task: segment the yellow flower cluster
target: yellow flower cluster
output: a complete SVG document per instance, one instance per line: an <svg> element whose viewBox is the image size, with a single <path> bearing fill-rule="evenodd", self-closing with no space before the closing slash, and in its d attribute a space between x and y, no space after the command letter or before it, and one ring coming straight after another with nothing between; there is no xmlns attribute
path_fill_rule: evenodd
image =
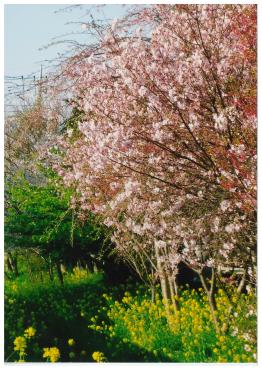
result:
<svg viewBox="0 0 262 370"><path fill-rule="evenodd" d="M144 361L179 362L256 362L256 295L252 291L239 296L233 287L224 292L221 288L216 293L216 307L215 314L218 324L218 331L215 327L207 296L203 290L182 290L179 297L175 297L180 307L177 311L171 302L164 302L157 293L153 303L148 293L137 292L134 297L127 291L121 301L114 301L112 296L103 293L104 305L99 308L96 315L91 318L89 327L107 337L112 350L112 358L118 360L120 354L137 350L138 354ZM36 330L31 326L24 330L24 335L17 337L14 341L14 348L19 354L19 362L25 361L29 341L36 335ZM52 362L57 362L61 356L58 347L43 348L43 357ZM75 359L79 352L74 350L75 342L73 338L67 339L69 359ZM96 351L92 355L92 359L96 362L108 362L103 352ZM88 312L85 312L85 301L78 310L88 319ZM86 351L82 350L81 356L86 356Z"/></svg>
<svg viewBox="0 0 262 370"><path fill-rule="evenodd" d="M19 352L21 355L24 354L25 354L26 344L26 340L23 336L19 336L15 338L14 343L14 350Z"/></svg>
<svg viewBox="0 0 262 370"><path fill-rule="evenodd" d="M59 360L60 356L60 352L58 348L56 347L52 347L48 348L44 348L43 351L43 358L48 358L46 359L51 361L49 362L57 362Z"/></svg>
<svg viewBox="0 0 262 370"><path fill-rule="evenodd" d="M88 271L85 269L80 268L78 267L74 267L73 270L73 275L72 277L76 280L80 280L84 279L88 277Z"/></svg>
<svg viewBox="0 0 262 370"><path fill-rule="evenodd" d="M174 361L191 362L254 362L256 358L255 338L252 344L252 335L246 329L245 309L248 315L254 315L255 309L251 299L251 294L241 296L242 301L233 311L234 315L230 314L232 304L224 291L219 289L216 296L217 308L215 315L220 326L219 330L223 333L223 325L230 318L230 331L225 335L218 335L215 329L212 315L206 293L202 290L187 289L182 292L180 297L176 297L180 310L176 311L170 302L167 310L158 294L154 303L149 300L147 295L133 297L126 291L121 302L114 302L107 295L103 296L107 301L109 307L107 314L110 323L100 322L97 315L90 319L92 323L89 327L123 343L123 346L135 346L143 349L161 359ZM232 301L238 302L237 292L232 288L230 294ZM171 343L165 347L161 343ZM244 333L239 336L233 333ZM176 350L172 343L176 343Z"/></svg>
<svg viewBox="0 0 262 370"><path fill-rule="evenodd" d="M68 345L70 346L74 346L75 344L75 343L74 339L70 338L72 339L68 339Z"/></svg>
<svg viewBox="0 0 262 370"><path fill-rule="evenodd" d="M32 327L28 327L30 328L25 329L24 334L25 338L30 338L34 336L35 336L36 330Z"/></svg>
<svg viewBox="0 0 262 370"><path fill-rule="evenodd" d="M116 324L113 326L98 322L98 317L96 316L91 319L92 324L88 327L100 332L105 332L110 338L119 337L119 333L126 333L122 338L122 343L131 347L132 343L141 348L145 348L149 350L153 350L153 344L155 340L154 327L157 322L162 326L161 319L165 317L164 309L158 294L154 303L144 298L141 304L139 297L132 297L129 292L126 292L121 302L112 302L110 298L105 295L104 297L107 301L110 308L107 314L111 321Z"/></svg>
<svg viewBox="0 0 262 370"><path fill-rule="evenodd" d="M24 362L25 360L27 344L27 340L29 340L35 335L36 331L33 327L28 327L24 332L24 336L19 336L15 338L14 343L14 351L18 352L19 354L19 358L18 362Z"/></svg>
<svg viewBox="0 0 262 370"><path fill-rule="evenodd" d="M96 351L97 352L93 352L92 357L94 361L99 362L106 362L106 358L104 354L102 352Z"/></svg>

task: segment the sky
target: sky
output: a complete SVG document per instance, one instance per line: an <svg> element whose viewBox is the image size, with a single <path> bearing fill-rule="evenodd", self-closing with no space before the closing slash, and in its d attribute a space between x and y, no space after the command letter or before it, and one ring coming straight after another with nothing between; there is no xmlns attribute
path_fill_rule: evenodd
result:
<svg viewBox="0 0 262 370"><path fill-rule="evenodd" d="M58 64L53 60L58 57L58 53L62 54L69 49L68 43L60 42L67 40L75 40L81 43L87 44L93 41L91 37L82 27L83 23L90 21L90 10L95 19L102 19L110 22L124 15L126 11L126 7L119 5L110 5L100 6L98 11L97 6L85 4L73 7L67 4L63 5L59 4L22 4L16 5L10 4L6 4L4 8L4 68L5 82L4 86L5 100L4 111L9 114L16 111L16 107L24 104L24 98L33 98L36 90L36 84L42 73L43 79Z"/></svg>
<svg viewBox="0 0 262 370"><path fill-rule="evenodd" d="M73 32L76 33L82 33L82 36L77 34L61 37L56 40L74 39L80 41L88 42L88 35L83 35L83 31L80 24L91 19L85 14L91 9L92 5L85 5L80 8L68 9L68 5L43 4L35 5L13 5L9 4L5 6L5 76L26 76L30 74L40 74L41 64L44 70L51 64L45 61L55 58L58 52L62 53L66 48L65 44L53 45L46 49L38 50L51 43L53 38ZM103 7L101 16L114 19L120 17L126 10L120 5L107 5ZM69 22L78 22L80 23L65 24Z"/></svg>

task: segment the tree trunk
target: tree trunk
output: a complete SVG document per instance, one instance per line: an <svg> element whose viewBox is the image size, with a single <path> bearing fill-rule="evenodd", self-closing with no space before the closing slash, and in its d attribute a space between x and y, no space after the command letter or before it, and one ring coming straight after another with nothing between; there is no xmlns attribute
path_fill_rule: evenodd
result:
<svg viewBox="0 0 262 370"><path fill-rule="evenodd" d="M215 287L216 283L215 274L215 270L216 269L212 268L212 276L211 281L210 288L208 288L207 283L202 270L200 272L198 271L199 276L203 287L207 295L210 308L211 312L212 319L215 327L216 332L219 333L220 331L220 329L217 317L217 309L215 297Z"/></svg>
<svg viewBox="0 0 262 370"><path fill-rule="evenodd" d="M98 272L98 270L95 260L93 263L93 272L96 273Z"/></svg>
<svg viewBox="0 0 262 370"><path fill-rule="evenodd" d="M91 260L87 260L86 263L86 268L88 272L89 273L93 273L94 271L93 267L92 262Z"/></svg>
<svg viewBox="0 0 262 370"><path fill-rule="evenodd" d="M17 260L17 256L15 252L15 254L10 253L12 252L7 252L7 263L8 269L14 273L15 277L17 277L19 276Z"/></svg>
<svg viewBox="0 0 262 370"><path fill-rule="evenodd" d="M155 248L157 265L158 273L159 275L161 288L163 299L164 304L167 316L168 319L171 315L170 306L170 293L168 289L168 285L166 275L164 270L162 266L162 262L161 261L159 248L156 246Z"/></svg>
<svg viewBox="0 0 262 370"><path fill-rule="evenodd" d="M90 270L87 263L85 264L85 268L88 274L89 272L90 274Z"/></svg>
<svg viewBox="0 0 262 370"><path fill-rule="evenodd" d="M19 276L18 265L18 260L17 255L15 255L14 260L14 268L15 276L18 277Z"/></svg>
<svg viewBox="0 0 262 370"><path fill-rule="evenodd" d="M6 258L7 266L8 271L13 272L13 270L11 262L9 256L9 254L7 254L7 260Z"/></svg>
<svg viewBox="0 0 262 370"><path fill-rule="evenodd" d="M62 285L64 284L63 273L62 275L61 265L59 261L56 261L56 265L58 277L61 284Z"/></svg>
<svg viewBox="0 0 262 370"><path fill-rule="evenodd" d="M52 260L50 254L48 257L48 262L47 260L48 266L48 272L50 280L51 281L55 280L54 279L53 266Z"/></svg>
<svg viewBox="0 0 262 370"><path fill-rule="evenodd" d="M156 291L155 286L153 283L150 287L151 291L151 302L154 303L156 302Z"/></svg>
<svg viewBox="0 0 262 370"><path fill-rule="evenodd" d="M170 290L171 300L174 307L175 312L179 311L179 306L178 302L176 298L178 295L178 290L176 282L174 276L168 276L169 288Z"/></svg>
<svg viewBox="0 0 262 370"><path fill-rule="evenodd" d="M236 306L237 305L242 292L245 286L246 278L246 274L247 272L245 268L241 279L237 289L236 297L236 301L234 304L231 300L231 304L228 311L228 320L223 324L222 329L223 334L227 334L230 327L231 318L230 320L230 318L233 310Z"/></svg>
<svg viewBox="0 0 262 370"><path fill-rule="evenodd" d="M49 264L48 267L48 272L50 280L51 281L55 280L54 279L53 273L53 269L52 264Z"/></svg>
<svg viewBox="0 0 262 370"><path fill-rule="evenodd" d="M33 275L31 266L30 261L30 254L28 250L26 250L27 266L29 275L31 280L33 280Z"/></svg>

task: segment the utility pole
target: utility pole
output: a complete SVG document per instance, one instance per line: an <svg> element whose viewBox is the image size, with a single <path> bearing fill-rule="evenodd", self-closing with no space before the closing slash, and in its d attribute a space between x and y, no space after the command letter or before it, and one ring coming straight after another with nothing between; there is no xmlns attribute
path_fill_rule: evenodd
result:
<svg viewBox="0 0 262 370"><path fill-rule="evenodd" d="M38 92L37 101L40 106L42 103L42 83L43 83L42 79L43 75L43 70L42 65L41 63L40 74L40 79L38 83Z"/></svg>
<svg viewBox="0 0 262 370"><path fill-rule="evenodd" d="M22 103L25 107L25 82L23 74L21 77L22 83Z"/></svg>
<svg viewBox="0 0 262 370"><path fill-rule="evenodd" d="M22 82L22 89L23 97L24 99L25 88L24 81L24 77L22 74L21 78Z"/></svg>

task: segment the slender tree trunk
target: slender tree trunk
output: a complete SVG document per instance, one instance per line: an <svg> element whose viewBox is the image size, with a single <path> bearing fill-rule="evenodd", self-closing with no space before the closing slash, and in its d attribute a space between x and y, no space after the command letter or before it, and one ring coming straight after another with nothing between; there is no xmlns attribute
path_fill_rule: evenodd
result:
<svg viewBox="0 0 262 370"><path fill-rule="evenodd" d="M90 270L87 263L86 262L85 267L88 273L90 273Z"/></svg>
<svg viewBox="0 0 262 370"><path fill-rule="evenodd" d="M162 294L164 302L165 307L168 315L169 316L171 315L170 306L170 299L168 287L168 283L165 275L162 270L161 272L160 270L160 281Z"/></svg>
<svg viewBox="0 0 262 370"><path fill-rule="evenodd" d="M245 286L246 278L246 269L245 269L242 276L239 284L237 290L236 297L236 301L234 304L231 300L231 304L228 311L228 320L224 323L222 327L222 331L224 334L228 333L228 332L230 325L231 319L230 319L232 311L236 306L237 305L241 294Z"/></svg>
<svg viewBox="0 0 262 370"><path fill-rule="evenodd" d="M171 298L172 303L174 307L175 312L179 311L179 306L178 302L176 298L178 295L178 289L174 276L170 276L170 274L168 277L169 287Z"/></svg>
<svg viewBox="0 0 262 370"><path fill-rule="evenodd" d="M93 261L93 272L96 273L98 272L98 268L95 261L94 263Z"/></svg>
<svg viewBox="0 0 262 370"><path fill-rule="evenodd" d="M6 257L7 267L8 271L13 272L13 268L10 260L9 253L7 253L7 259Z"/></svg>
<svg viewBox="0 0 262 370"><path fill-rule="evenodd" d="M156 294L155 285L152 283L150 287L151 291L151 302L154 303L156 302Z"/></svg>
<svg viewBox="0 0 262 370"><path fill-rule="evenodd" d="M54 279L53 266L53 264L50 254L49 254L47 262L48 266L48 272L50 280L51 281L55 280Z"/></svg>
<svg viewBox="0 0 262 370"><path fill-rule="evenodd" d="M86 266L87 270L89 273L93 273L94 272L93 268L92 261L88 260L86 262Z"/></svg>
<svg viewBox="0 0 262 370"><path fill-rule="evenodd" d="M28 272L31 280L33 280L33 275L31 265L29 256L30 254L28 250L26 250L26 254L27 262Z"/></svg>
<svg viewBox="0 0 262 370"><path fill-rule="evenodd" d="M15 277L17 277L19 276L17 260L17 255L15 254L10 253L12 252L7 252L7 263L8 269L14 273Z"/></svg>
<svg viewBox="0 0 262 370"><path fill-rule="evenodd" d="M51 281L55 280L54 279L53 272L53 267L51 263L49 263L48 266L48 272L50 280Z"/></svg>
<svg viewBox="0 0 262 370"><path fill-rule="evenodd" d="M14 272L16 277L20 276L19 275L18 266L18 258L16 254L14 257Z"/></svg>
<svg viewBox="0 0 262 370"><path fill-rule="evenodd" d="M49 265L48 272L50 280L51 281L55 280L54 279L53 270L52 265Z"/></svg>
<svg viewBox="0 0 262 370"><path fill-rule="evenodd" d="M62 275L61 265L59 261L56 261L56 265L58 277L61 284L62 285L64 284L63 273Z"/></svg>
<svg viewBox="0 0 262 370"><path fill-rule="evenodd" d="M215 327L216 332L219 333L220 331L219 323L217 317L217 309L215 297L215 289L216 283L215 274L215 270L216 269L212 268L212 274L210 288L208 288L207 282L202 270L200 272L198 271L199 276L203 287L207 295L210 308L211 312L212 319Z"/></svg>
<svg viewBox="0 0 262 370"><path fill-rule="evenodd" d="M170 296L168 288L168 284L165 272L162 265L160 253L159 249L157 246L155 247L157 266L158 272L160 280L161 290L163 298L165 308L167 315L168 319L171 315L170 306Z"/></svg>
<svg viewBox="0 0 262 370"><path fill-rule="evenodd" d="M151 272L149 281L150 285L151 295L151 302L154 303L156 302L156 295L155 278L155 274L154 274L155 272L153 268L151 266Z"/></svg>

